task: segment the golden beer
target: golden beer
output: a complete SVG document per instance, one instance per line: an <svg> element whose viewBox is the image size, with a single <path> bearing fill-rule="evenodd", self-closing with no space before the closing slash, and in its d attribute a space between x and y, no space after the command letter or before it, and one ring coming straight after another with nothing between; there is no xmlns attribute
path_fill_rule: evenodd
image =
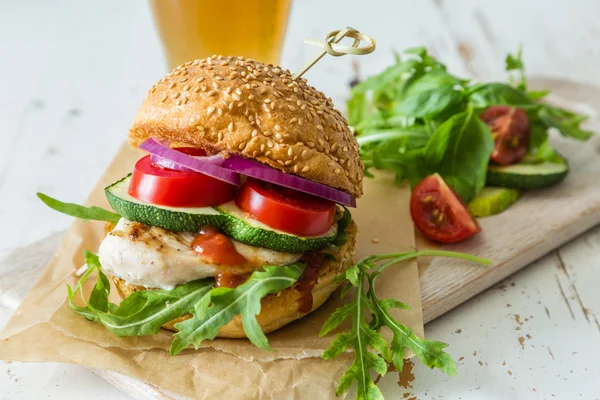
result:
<svg viewBox="0 0 600 400"><path fill-rule="evenodd" d="M265 63L278 64L289 12L290 0L151 0L151 5L157 27L163 43L169 68L173 68L185 62L212 55L245 56Z"/></svg>

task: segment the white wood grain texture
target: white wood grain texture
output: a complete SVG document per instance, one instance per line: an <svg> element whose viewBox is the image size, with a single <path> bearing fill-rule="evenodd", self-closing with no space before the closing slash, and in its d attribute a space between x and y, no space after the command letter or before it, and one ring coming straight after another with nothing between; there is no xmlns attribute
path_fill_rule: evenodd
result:
<svg viewBox="0 0 600 400"><path fill-rule="evenodd" d="M69 218L46 211L33 194L39 189L73 201L82 201L123 139L134 112L148 87L163 74L161 50L145 2L41 0L14 1L2 0L0 4L0 47L2 51L0 111L2 145L0 149L0 220L4 221L0 236L0 256L67 227ZM357 1L334 1L302 0L294 3L282 64L292 69L299 67L315 50L300 43L305 36L319 37L339 26L352 25L378 39L378 52L361 60L362 76L377 72L392 61L391 49L423 44L433 49L455 72L481 79L503 78L503 56L523 42L528 72L600 83L598 38L600 40L599 3L593 0L551 1L488 0L370 1L369 6ZM458 357L472 348L524 368L521 376L512 378L501 368L494 369L493 373L465 360L459 368L459 376L448 381L442 376L416 367L415 393L421 398L520 398L543 399L556 392L558 398L577 398L579 389L584 398L594 398L597 374L578 379L569 370L579 372L579 366L594 372L594 361L576 356L593 347L597 337L592 335L588 323L574 307L574 320L552 281L555 264L551 256L517 275L514 287L509 285L504 291L491 290L427 326L428 335L452 343L451 352ZM578 239L561 253L576 280L572 287L563 281L569 305L577 303L569 297L577 290L586 305L597 308L600 303L594 283L593 266L599 264L600 236L597 230ZM529 321L543 321L545 311L519 292L529 290L552 310L552 325L527 323L535 340L543 334L545 342L553 344L556 361L527 347L526 357L518 343L509 343L512 317L498 304L499 298L511 298L512 307L529 310L536 318ZM328 93L341 108L352 70L350 56L340 59L326 58L306 76L311 83ZM66 371L73 375L77 369L54 366L55 381L64 391L45 389L59 397L89 392L101 398L116 398L116 394L92 379L67 382L60 377ZM42 370L12 365L22 373L19 383L0 373L0 384L8 399L33 395L35 376ZM516 383L543 377L546 391L528 391ZM564 346L562 333L553 324L568 328L568 333L581 332L576 341ZM577 390L560 392L564 379ZM469 327L470 335L454 334L454 329ZM575 355L568 353L570 344L585 350ZM27 158L27 165L17 164ZM562 351L558 357L555 347Z"/></svg>

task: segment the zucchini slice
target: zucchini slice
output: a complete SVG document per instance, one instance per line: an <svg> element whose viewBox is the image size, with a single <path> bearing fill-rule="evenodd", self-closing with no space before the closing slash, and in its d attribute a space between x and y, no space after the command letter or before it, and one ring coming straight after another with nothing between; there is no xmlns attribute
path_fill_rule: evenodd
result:
<svg viewBox="0 0 600 400"><path fill-rule="evenodd" d="M163 228L174 232L197 232L203 226L209 225L218 228L221 232L238 241L252 246L261 247L284 252L306 252L319 249L334 240L337 234L337 223L328 231L321 236L305 237L298 236L273 229L253 218L238 208L234 201L215 207L203 207L193 208L158 206L143 202L129 195L128 191L131 174L105 188L105 194L112 208L125 219Z"/></svg>

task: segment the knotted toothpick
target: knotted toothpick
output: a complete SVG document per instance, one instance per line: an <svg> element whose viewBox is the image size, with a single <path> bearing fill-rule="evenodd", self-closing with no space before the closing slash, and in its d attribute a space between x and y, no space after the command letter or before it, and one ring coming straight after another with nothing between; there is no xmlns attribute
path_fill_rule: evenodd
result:
<svg viewBox="0 0 600 400"><path fill-rule="evenodd" d="M292 76L292 80L300 77L320 60L326 53L336 57L342 56L347 54L360 55L370 54L375 50L376 44L375 40L369 36L362 33L351 27L347 27L344 29L330 32L323 41L311 39L305 39L305 43L317 46L324 49L299 71ZM349 37L354 39L351 46L337 44L345 37ZM368 43L363 47L359 47L362 40Z"/></svg>

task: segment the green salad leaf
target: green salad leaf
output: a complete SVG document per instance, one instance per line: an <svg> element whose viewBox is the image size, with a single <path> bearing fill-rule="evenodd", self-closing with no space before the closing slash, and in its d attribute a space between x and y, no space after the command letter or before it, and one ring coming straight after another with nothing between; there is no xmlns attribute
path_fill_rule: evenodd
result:
<svg viewBox="0 0 600 400"><path fill-rule="evenodd" d="M162 325L174 319L190 313L198 302L213 288L214 280L208 279L195 281L178 286L172 290L147 290L134 292L121 302L118 306L109 302L110 284L106 275L102 272L100 263L97 256L85 250L85 257L88 268L86 272L80 279L74 288L67 285L69 305L76 312L95 322L102 324L112 333L117 336L139 336L156 334ZM82 286L94 271L98 273L98 279L87 301L83 296ZM85 307L75 305L74 298L79 291Z"/></svg>
<svg viewBox="0 0 600 400"><path fill-rule="evenodd" d="M45 203L49 207L59 212L81 219L85 220L108 221L116 224L121 217L120 215L97 206L87 207L72 203L65 203L44 194L38 192L37 197Z"/></svg>
<svg viewBox="0 0 600 400"><path fill-rule="evenodd" d="M509 83L497 82L476 83L453 75L422 46L406 50L402 55L396 55L396 63L377 75L370 77L353 87L347 106L350 124L356 132L366 176L371 178L370 168L394 171L398 182L407 179L414 185L431 173L439 173L466 202L473 198L484 185L493 143L491 131L479 119L479 115L490 106L503 105L522 108L527 112L531 129L531 135L528 154L522 162L533 163L556 160L557 156L548 141L548 128L555 128L564 136L586 141L592 133L580 127L587 117L539 102L549 91L528 91L522 49L506 57L506 69L509 75Z"/></svg>
<svg viewBox="0 0 600 400"><path fill-rule="evenodd" d="M258 347L266 350L270 349L267 339L257 321L256 317L260 312L262 298L269 294L280 291L294 284L300 277L304 269L304 265L297 263L285 267L271 266L265 266L265 271L255 271L246 282L234 289L221 287L211 290L200 303L198 303L192 312L194 317L174 325L180 331L175 335L171 348L171 354L176 355L192 344L196 349L203 340L215 338L221 327L228 323L237 315L241 315L245 333L252 343Z"/></svg>
<svg viewBox="0 0 600 400"><path fill-rule="evenodd" d="M450 376L456 375L456 367L452 358L443 350L448 344L417 337L411 329L400 323L390 314L389 308L408 309L408 306L394 299L379 299L375 292L375 280L385 268L406 260L423 256L438 256L460 258L469 261L490 265L491 261L477 257L455 252L436 250L422 250L420 251L393 253L366 257L345 271L339 280L348 279L349 283L343 290L343 294L348 293L349 288L354 287L355 295L351 302L340 307L332 313L323 326L320 335L326 335L336 328L347 318L353 319L351 331L338 333L324 353L323 358L327 360L336 357L350 346L354 351L354 362L345 372L340 380L336 391L338 395L345 391L356 381L357 385L356 399L383 400L383 396L371 377L371 369L382 376L387 372L386 363L392 363L398 371L402 371L404 357L408 348L427 366L438 369ZM393 341L389 345L379 332L384 327L389 328L393 334ZM371 320L367 322L366 315L371 312ZM364 281L368 283L365 289Z"/></svg>

